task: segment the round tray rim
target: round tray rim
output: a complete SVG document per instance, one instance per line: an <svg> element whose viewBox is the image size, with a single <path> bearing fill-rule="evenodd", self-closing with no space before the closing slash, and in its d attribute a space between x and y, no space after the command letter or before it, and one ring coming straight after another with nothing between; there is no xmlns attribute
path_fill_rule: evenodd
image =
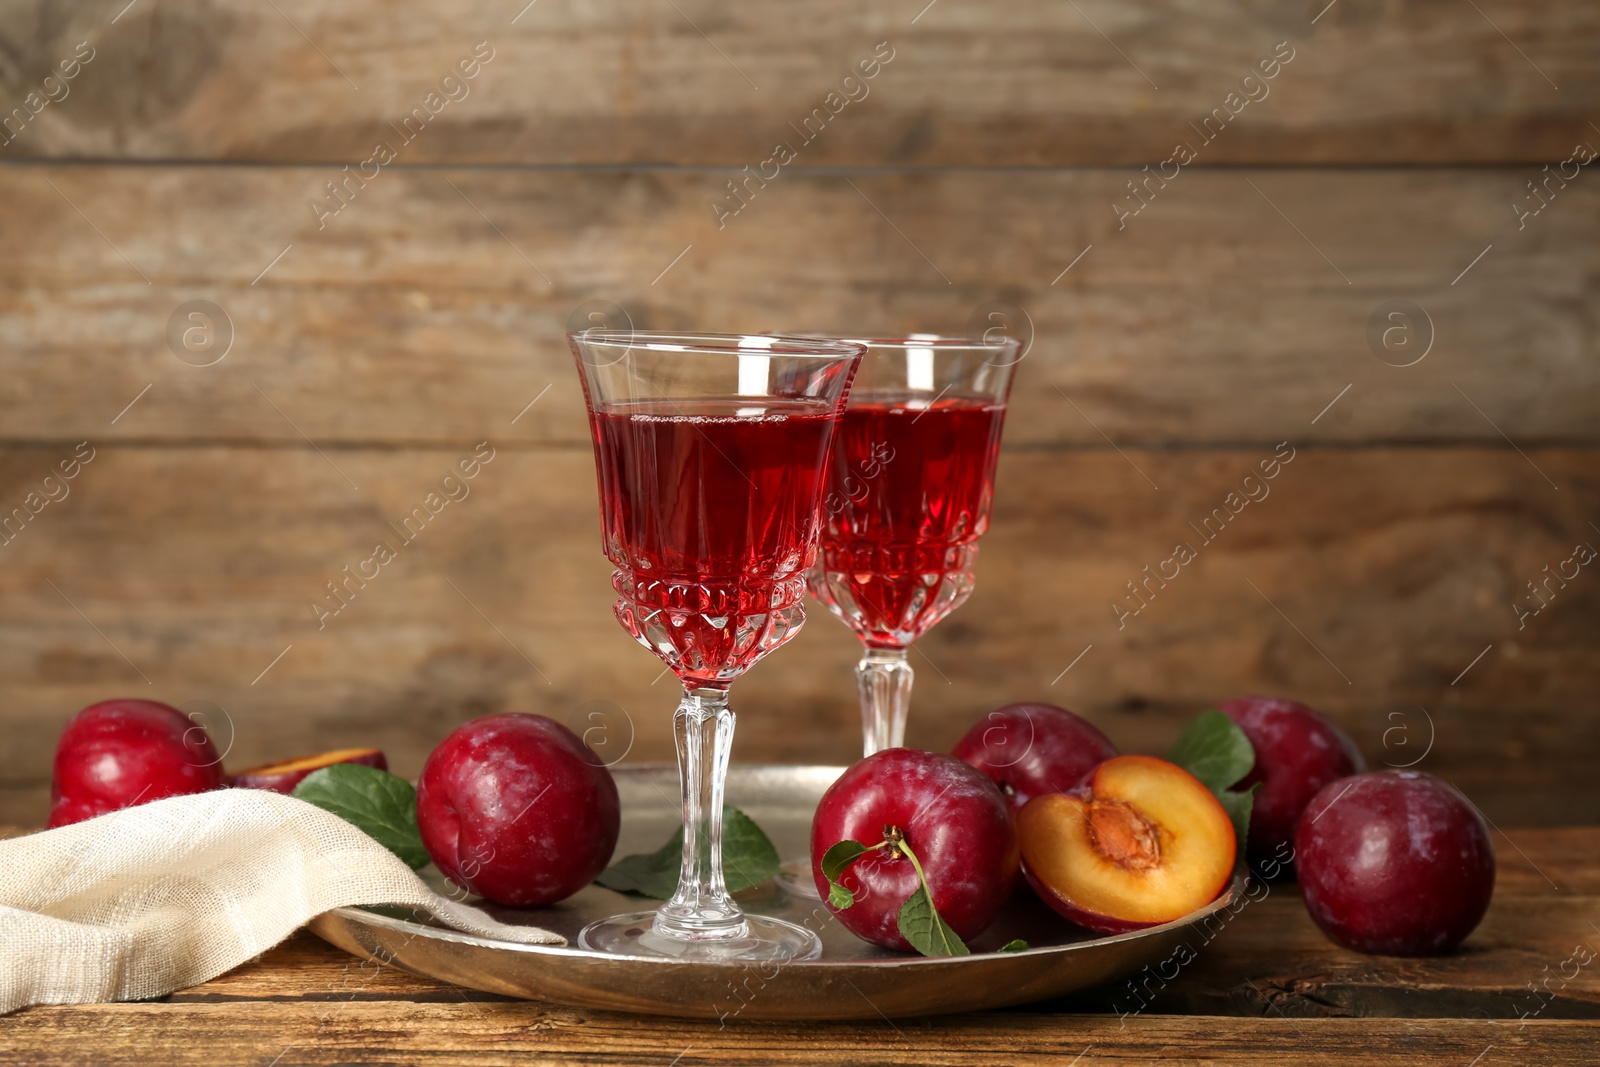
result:
<svg viewBox="0 0 1600 1067"><path fill-rule="evenodd" d="M996 950L1000 939L1028 936L1028 926L1016 924L986 936L983 949L964 956L930 957L892 954L860 943L861 955L833 954L821 959L754 962L614 954L575 946L514 942L449 929L393 910L350 905L326 911L307 924L310 932L350 954L463 988L573 1007L682 1018L825 1020L896 1018L1002 1008L1072 995L1110 983L1172 956L1197 935L1207 944L1255 896L1247 870L1239 865L1215 901L1171 922L1110 935L1076 934L1036 901L1024 903L1052 925L1039 935L1053 942L1009 953ZM821 795L843 767L759 764L730 767L730 787L738 782L753 815L762 805L788 843L779 853L801 844L793 821L796 802ZM613 769L626 801L630 790L654 808L655 781L677 774L675 765L637 764ZM592 898L546 923L570 938L599 902ZM753 897L746 905L766 914L772 897ZM838 949L852 938L840 928L833 936ZM634 908L652 908L660 902L635 899ZM620 899L606 903L619 911L633 910ZM544 922L535 910L524 921ZM784 896L779 888L759 891Z"/></svg>
<svg viewBox="0 0 1600 1067"><path fill-rule="evenodd" d="M409 935L494 950L670 967L693 966L723 966L732 969L749 968L749 961L685 960L671 957L630 955L598 951L571 946L523 943L491 938L382 914L360 906L342 906L324 913L360 925L381 927ZM1224 891L1211 903L1180 918L1159 925L1057 945L1037 946L1005 953L1013 957L1059 954L1148 938L1193 925L1231 905L1242 894L1249 872L1237 869ZM812 970L868 966L893 969L958 965L964 962L978 963L996 953L975 953L965 956L951 956L837 960L785 960L782 966Z"/></svg>

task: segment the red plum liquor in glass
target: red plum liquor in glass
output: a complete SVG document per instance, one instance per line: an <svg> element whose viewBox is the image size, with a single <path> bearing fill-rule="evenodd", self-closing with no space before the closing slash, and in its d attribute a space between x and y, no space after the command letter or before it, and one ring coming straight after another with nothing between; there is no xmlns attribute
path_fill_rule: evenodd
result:
<svg viewBox="0 0 1600 1067"><path fill-rule="evenodd" d="M857 672L862 714L864 755L902 745L914 672L906 659L909 646L966 600L974 586L973 567L979 539L987 528L1003 421L1020 344L1015 338L969 339L914 335L905 339L868 341L835 442L824 509L820 556L809 575L810 591L857 634L865 648Z"/></svg>
<svg viewBox="0 0 1600 1067"><path fill-rule="evenodd" d="M596 460L605 554L614 565L615 614L625 629L676 673L684 692L674 719L685 830L679 885L672 898L654 912L624 914L593 923L580 932L580 945L601 951L707 960L812 959L821 953L817 935L799 925L744 913L725 888L721 847L723 791L735 719L727 701L729 686L752 665L795 635L804 621L805 574L816 554L827 458L864 345L846 341L763 336L701 335L589 330L568 335L585 389Z"/></svg>

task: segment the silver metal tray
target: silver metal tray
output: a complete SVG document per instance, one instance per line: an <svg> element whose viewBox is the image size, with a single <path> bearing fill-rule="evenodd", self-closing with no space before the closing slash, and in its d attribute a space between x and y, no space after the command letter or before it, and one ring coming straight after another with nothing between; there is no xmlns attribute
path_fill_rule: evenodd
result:
<svg viewBox="0 0 1600 1067"><path fill-rule="evenodd" d="M524 945L486 939L363 908L338 908L313 920L309 929L332 944L362 957L467 988L573 1006L685 1017L764 1019L872 1019L992 1009L1065 995L1122 977L1168 958L1194 925L1230 904L1244 887L1238 878L1221 898L1182 920L1128 934L1098 938L1049 911L1021 884L1012 903L966 957L926 958L896 954L864 943L835 922L820 901L794 897L769 883L738 895L745 909L802 923L820 934L824 948L820 961L719 964L603 954L574 947ZM733 766L727 783L730 801L757 820L787 859L808 856L810 822L817 800L844 768L813 766ZM676 765L641 764L614 768L624 817L617 855L656 850L679 826ZM522 910L485 905L501 921L538 925L565 935L574 945L579 929L593 919L652 905L593 885L554 907ZM992 951L1018 936L1035 947L1011 954ZM442 890L446 884L431 866L422 874Z"/></svg>

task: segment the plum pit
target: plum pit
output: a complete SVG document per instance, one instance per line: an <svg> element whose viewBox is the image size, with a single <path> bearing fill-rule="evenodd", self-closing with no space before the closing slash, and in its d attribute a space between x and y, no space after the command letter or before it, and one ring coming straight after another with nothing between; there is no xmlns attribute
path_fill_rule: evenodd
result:
<svg viewBox="0 0 1600 1067"><path fill-rule="evenodd" d="M1162 864L1158 829L1131 804L1115 799L1096 797L1086 805L1086 816L1091 843L1101 855L1127 869L1139 871L1154 869Z"/></svg>

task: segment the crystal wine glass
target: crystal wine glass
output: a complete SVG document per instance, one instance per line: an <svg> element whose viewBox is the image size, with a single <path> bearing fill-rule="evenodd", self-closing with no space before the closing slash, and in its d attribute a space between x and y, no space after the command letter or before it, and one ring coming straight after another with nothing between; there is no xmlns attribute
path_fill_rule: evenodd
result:
<svg viewBox="0 0 1600 1067"><path fill-rule="evenodd" d="M902 339L861 341L866 347L834 445L818 561L809 573L809 590L858 635L865 649L856 671L862 712L864 755L902 745L914 673L907 660L908 646L965 601L973 589L977 541L987 528L1001 432L1020 343L1014 338L955 338L916 334Z"/></svg>
<svg viewBox="0 0 1600 1067"><path fill-rule="evenodd" d="M804 620L805 575L815 556L827 459L849 385L866 346L848 341L770 336L696 335L593 330L568 335L584 386L596 459L605 553L614 565L615 613L624 628L675 672L685 690L673 721L683 797L684 841L678 888L657 911L619 915L590 924L579 935L583 947L611 952L716 960L815 958L821 952L817 935L799 925L744 913L725 888L721 848L723 789L735 721L727 690L750 666L797 634Z"/></svg>

